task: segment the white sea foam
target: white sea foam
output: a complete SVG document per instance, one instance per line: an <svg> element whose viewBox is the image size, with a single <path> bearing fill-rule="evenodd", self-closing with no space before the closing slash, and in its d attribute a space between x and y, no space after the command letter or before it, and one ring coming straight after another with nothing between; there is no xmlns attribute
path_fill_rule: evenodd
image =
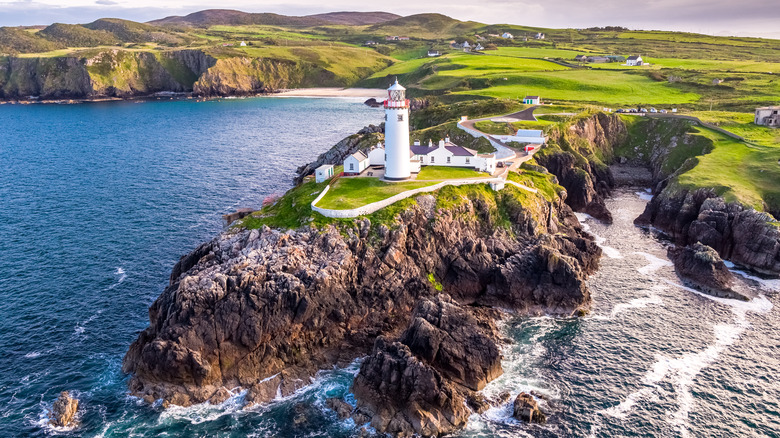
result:
<svg viewBox="0 0 780 438"><path fill-rule="evenodd" d="M649 275L654 272L663 267L669 266L673 266L673 263L667 260L665 260L651 254L643 252L633 252L632 254L644 256L649 263L649 264L643 267L637 269L637 271L645 275Z"/></svg>
<svg viewBox="0 0 780 438"><path fill-rule="evenodd" d="M615 306L612 311L611 314L613 317L618 314L627 310L640 308L644 308L650 305L663 305L663 300L659 296L652 294L652 295L645 297L633 299L626 303L620 303Z"/></svg>
<svg viewBox="0 0 780 438"><path fill-rule="evenodd" d="M647 201L650 201L652 198L653 197L651 193L650 195L650 189L646 189L645 191L640 192L636 192L636 195L638 195L640 199Z"/></svg>
<svg viewBox="0 0 780 438"><path fill-rule="evenodd" d="M773 307L773 305L766 296L762 295L761 294L749 301L717 297L701 292L697 290L669 280L664 280L665 282L708 299L731 307L737 316L744 316L745 312L768 313Z"/></svg>
<svg viewBox="0 0 780 438"><path fill-rule="evenodd" d="M119 277L115 283L108 287L109 290L113 289L118 286L125 280L127 275L126 274L125 270L121 267L117 267L115 273L114 271L114 275Z"/></svg>
<svg viewBox="0 0 780 438"><path fill-rule="evenodd" d="M741 270L731 269L732 272L741 276L747 279L757 282L762 289L772 292L780 292L780 279L765 279L751 275ZM730 267L727 264L727 267L732 268L734 267L733 262Z"/></svg>
<svg viewBox="0 0 780 438"><path fill-rule="evenodd" d="M602 250L605 255L610 258L617 259L623 258L620 252L615 248L605 245L606 239L592 232L590 225L584 221L595 218L585 213L575 213L577 218L584 230L594 237L595 242Z"/></svg>
<svg viewBox="0 0 780 438"><path fill-rule="evenodd" d="M24 358L36 358L40 356L41 356L42 353L38 352L31 352L24 355Z"/></svg>
<svg viewBox="0 0 780 438"><path fill-rule="evenodd" d="M213 405L209 401L187 407L175 406L171 406L165 409L160 415L158 419L158 424L164 424L174 420L183 420L188 421L193 424L199 424L216 420L221 417L232 414L242 409L247 391L237 388L230 390L231 396L222 403Z"/></svg>

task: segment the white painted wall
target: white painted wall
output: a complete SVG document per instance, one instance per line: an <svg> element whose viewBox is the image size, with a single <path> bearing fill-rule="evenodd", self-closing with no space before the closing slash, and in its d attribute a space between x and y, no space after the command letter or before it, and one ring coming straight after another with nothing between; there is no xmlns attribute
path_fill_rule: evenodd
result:
<svg viewBox="0 0 780 438"><path fill-rule="evenodd" d="M334 175L333 165L324 165L319 167L315 171L315 181L318 183L323 182Z"/></svg>
<svg viewBox="0 0 780 438"><path fill-rule="evenodd" d="M408 108L395 108L389 107L385 109L386 116L385 129L385 151L386 155L385 170L385 178L392 179L408 179L411 175L410 161L409 122L409 112Z"/></svg>
<svg viewBox="0 0 780 438"><path fill-rule="evenodd" d="M369 159L367 158L361 161L359 161L351 155L345 159L344 164L344 172L348 174L351 173L360 173L368 167L369 163Z"/></svg>
<svg viewBox="0 0 780 438"><path fill-rule="evenodd" d="M368 155L369 161L369 166L384 166L385 162L385 154L386 152L384 148L375 148L371 149Z"/></svg>

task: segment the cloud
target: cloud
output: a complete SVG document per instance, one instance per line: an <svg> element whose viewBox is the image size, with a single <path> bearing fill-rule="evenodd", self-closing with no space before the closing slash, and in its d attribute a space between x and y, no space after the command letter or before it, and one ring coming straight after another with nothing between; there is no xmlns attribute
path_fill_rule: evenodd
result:
<svg viewBox="0 0 780 438"><path fill-rule="evenodd" d="M120 3L110 0L96 0L95 3L99 5L117 5Z"/></svg>

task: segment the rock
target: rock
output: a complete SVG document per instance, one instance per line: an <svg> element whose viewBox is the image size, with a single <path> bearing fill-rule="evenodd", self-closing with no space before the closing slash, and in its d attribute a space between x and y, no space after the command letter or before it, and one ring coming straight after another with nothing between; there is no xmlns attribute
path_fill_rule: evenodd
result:
<svg viewBox="0 0 780 438"><path fill-rule="evenodd" d="M491 404L485 396L479 393L471 393L467 398L467 403L470 409L477 414L481 414L488 410L491 406Z"/></svg>
<svg viewBox="0 0 780 438"><path fill-rule="evenodd" d="M412 322L400 339L413 353L438 370L448 379L475 391L481 390L489 382L502 374L501 356L495 342L479 326L474 316L458 305L448 295L440 295L430 300L424 299L419 302L412 317Z"/></svg>
<svg viewBox="0 0 780 438"><path fill-rule="evenodd" d="M527 422L542 423L546 422L546 416L539 408L537 403L533 396L523 392L517 396L513 404L513 417L521 421Z"/></svg>
<svg viewBox="0 0 780 438"><path fill-rule="evenodd" d="M351 405L340 398L328 398L325 405L336 413L340 420L345 420L343 419L349 418L353 410Z"/></svg>
<svg viewBox="0 0 780 438"><path fill-rule="evenodd" d="M641 216L634 221L639 225L652 225L667 234L681 247L698 242L711 247L723 258L761 273L774 276L780 275L780 225L770 214L748 209L736 203L727 203L712 190L708 189L669 191L664 189L649 202Z"/></svg>
<svg viewBox="0 0 780 438"><path fill-rule="evenodd" d="M490 400L490 404L493 406L499 406L507 402L511 397L511 395L509 391L502 391L494 398Z"/></svg>
<svg viewBox="0 0 780 438"><path fill-rule="evenodd" d="M343 139L327 151L323 153L313 162L299 167L296 171L296 176L293 181L295 185L300 184L306 176L312 174L316 168L324 164L341 164L346 157L360 150L367 150L373 147L379 142L383 141L384 123L378 126L374 125L366 126L356 133Z"/></svg>
<svg viewBox="0 0 780 438"><path fill-rule="evenodd" d="M53 404L51 411L49 414L50 424L57 427L69 427L74 425L76 415L78 411L79 401L71 396L68 391L63 391Z"/></svg>
<svg viewBox="0 0 780 438"><path fill-rule="evenodd" d="M748 296L735 291L733 288L735 281L734 277L716 251L712 248L697 242L698 243L684 247L669 247L668 255L675 265L675 269L679 276L699 289L714 296L745 300L750 300Z"/></svg>
<svg viewBox="0 0 780 438"><path fill-rule="evenodd" d="M381 337L376 341L373 353L364 361L354 382L353 389L359 408L371 413L371 425L380 433L386 433L398 436L411 436L415 434L426 436L435 436L453 432L464 426L470 413L466 406L465 398L458 392L455 386L444 378L438 371L415 356L406 345L399 342L391 342Z"/></svg>
<svg viewBox="0 0 780 438"><path fill-rule="evenodd" d="M383 103L379 101L378 101L374 98L368 98L364 103L364 104L373 108L377 108L383 106Z"/></svg>
<svg viewBox="0 0 780 438"><path fill-rule="evenodd" d="M209 402L213 405L217 405L222 403L229 399L232 395L226 388L221 387L209 398Z"/></svg>

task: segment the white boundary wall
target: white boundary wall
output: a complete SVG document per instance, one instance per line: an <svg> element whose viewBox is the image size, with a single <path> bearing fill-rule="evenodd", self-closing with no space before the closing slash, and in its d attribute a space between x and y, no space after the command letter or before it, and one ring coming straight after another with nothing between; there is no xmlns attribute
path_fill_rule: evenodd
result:
<svg viewBox="0 0 780 438"><path fill-rule="evenodd" d="M397 194L386 199L353 209L347 210L338 210L316 207L316 205L328 191L331 186L327 186L323 191L311 204L311 209L327 217L336 218L352 218L373 213L394 203L420 193L433 192L443 187L451 185L456 186L473 184L502 183L506 182L501 178L492 178L490 179L453 180L443 181L433 185L407 191Z"/></svg>

